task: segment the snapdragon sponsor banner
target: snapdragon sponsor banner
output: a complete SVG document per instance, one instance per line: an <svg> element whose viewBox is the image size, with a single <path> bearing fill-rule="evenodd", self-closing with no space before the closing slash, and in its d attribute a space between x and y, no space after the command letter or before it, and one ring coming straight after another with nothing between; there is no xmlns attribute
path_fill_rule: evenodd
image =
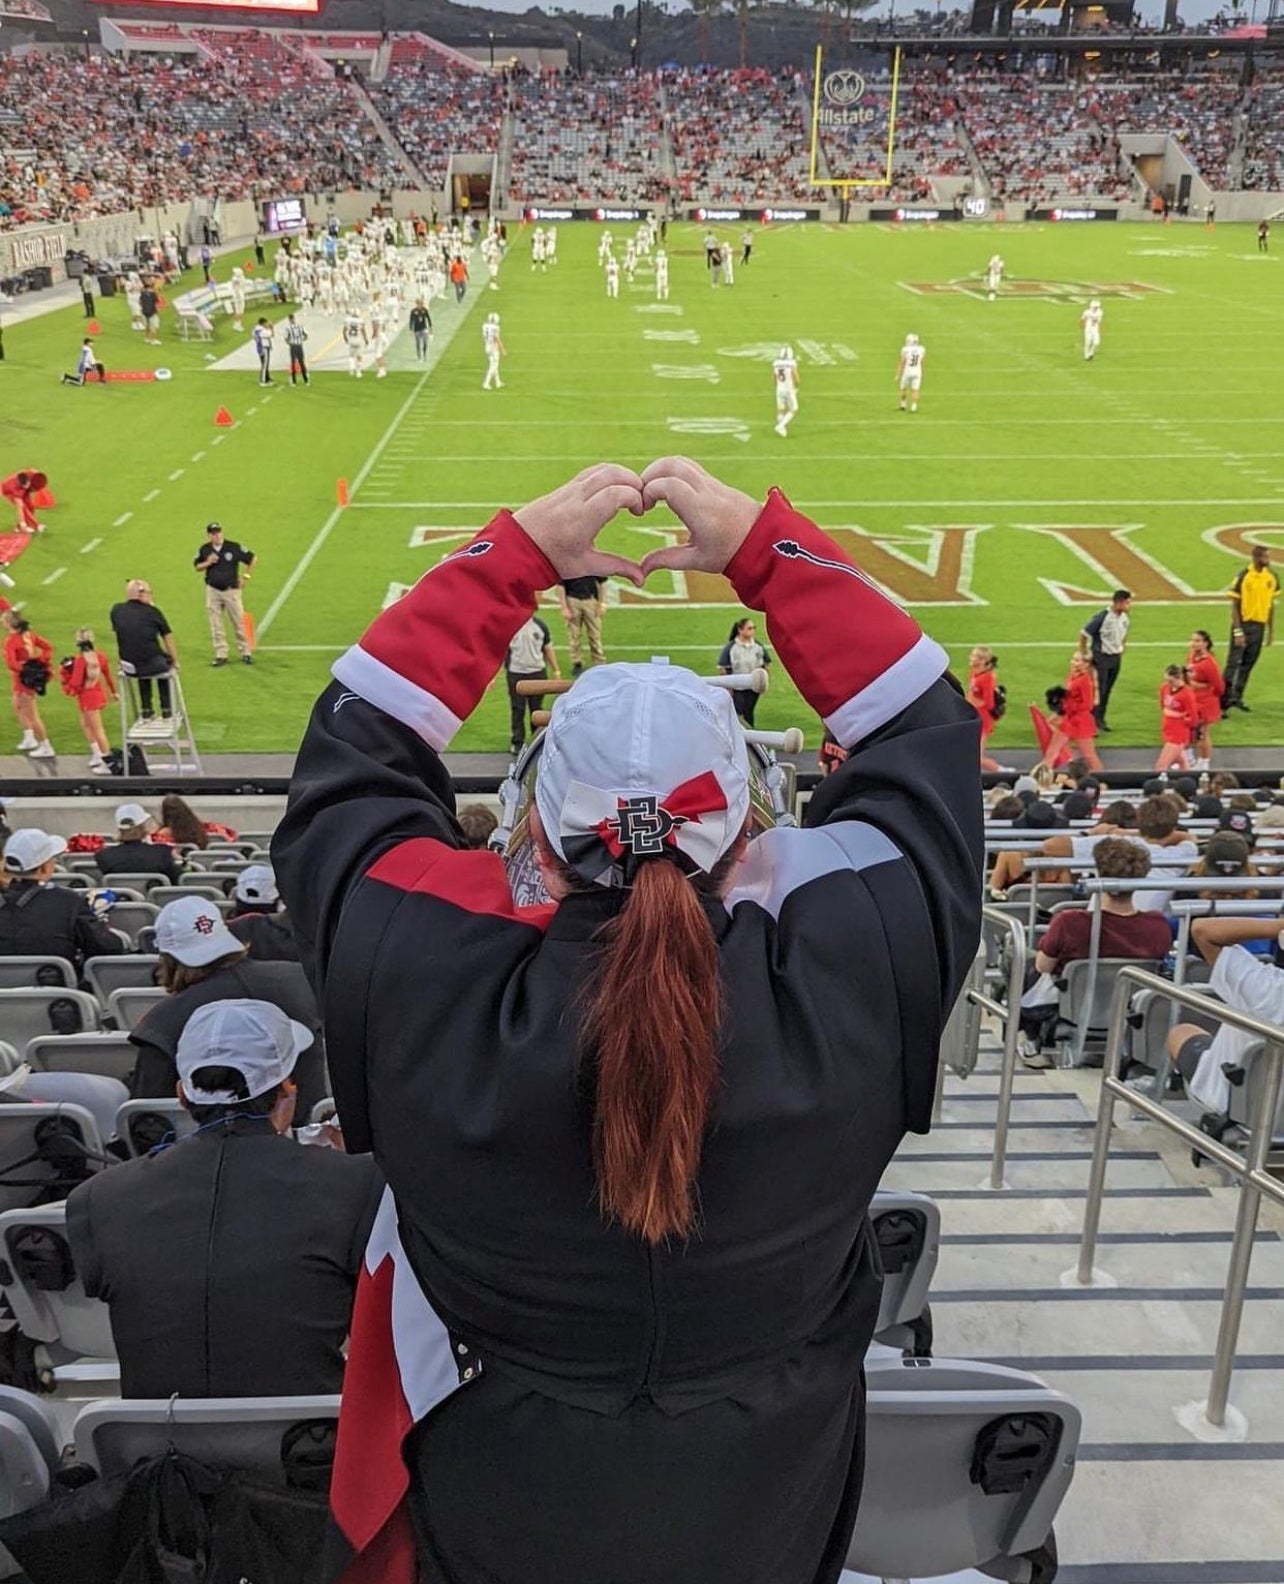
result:
<svg viewBox="0 0 1284 1584"><path fill-rule="evenodd" d="M823 47L817 47L812 88L812 115L809 180L815 185L854 189L891 186L892 180L898 98L902 90L900 49L862 48L841 57L827 58Z"/></svg>
<svg viewBox="0 0 1284 1584"><path fill-rule="evenodd" d="M744 207L717 205L691 207L686 213L689 220L708 224L758 222L765 224L778 223L800 223L819 222L822 212L818 207L778 206L752 206Z"/></svg>
<svg viewBox="0 0 1284 1584"><path fill-rule="evenodd" d="M641 222L652 212L650 206L611 205L580 206L529 203L523 206L523 218L530 223L555 223L579 221L591 221L601 223L620 223Z"/></svg>
<svg viewBox="0 0 1284 1584"><path fill-rule="evenodd" d="M1031 211L1028 217L1033 220L1066 223L1075 223L1105 221L1114 221L1118 219L1118 209L1113 207L1081 206L1066 206L1037 209Z"/></svg>
<svg viewBox="0 0 1284 1584"><path fill-rule="evenodd" d="M907 225L957 221L963 217L958 209L927 206L916 207L908 206L870 207L870 221L901 223Z"/></svg>

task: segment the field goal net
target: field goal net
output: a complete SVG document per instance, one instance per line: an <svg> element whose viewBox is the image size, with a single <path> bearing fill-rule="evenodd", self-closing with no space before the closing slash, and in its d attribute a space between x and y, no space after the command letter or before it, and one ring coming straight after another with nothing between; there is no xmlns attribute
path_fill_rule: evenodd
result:
<svg viewBox="0 0 1284 1584"><path fill-rule="evenodd" d="M814 71L810 160L810 180L813 185L849 189L891 187L893 175L898 99L901 86L901 48L855 50L827 57L824 46L817 46Z"/></svg>

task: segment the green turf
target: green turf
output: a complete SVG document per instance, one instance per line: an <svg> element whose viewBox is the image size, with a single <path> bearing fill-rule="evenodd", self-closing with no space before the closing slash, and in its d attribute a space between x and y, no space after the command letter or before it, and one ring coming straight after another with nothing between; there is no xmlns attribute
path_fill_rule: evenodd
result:
<svg viewBox="0 0 1284 1584"><path fill-rule="evenodd" d="M680 449L757 495L775 482L823 525L872 534L866 564L915 599L919 617L961 666L975 641L997 648L1011 706L995 745L1031 743L1024 704L1063 678L1075 633L1097 604L1060 604L1045 583L1097 597L1121 577L1137 590L1131 649L1112 709L1112 746L1158 742L1158 681L1194 626L1211 628L1221 650L1228 624L1223 590L1244 558L1242 540L1208 543L1210 529L1270 526L1284 545L1284 454L1278 432L1284 343L1278 257L1258 258L1251 227L1054 225L895 229L877 226L765 229L733 289L709 289L694 225L671 228L672 314L651 313L650 277L608 302L595 263L597 227L562 226L556 269L533 276L524 236L515 235L499 292L476 305L503 311L506 390L481 392L480 314L468 321L431 374L395 373L382 382L318 373L310 390L282 388L262 407L254 374L210 371L204 347L172 342L151 350L129 331L123 297L100 303L101 351L110 367L170 366L170 383L61 389L56 373L72 364L82 326L78 307L8 329L2 466L46 469L60 504L16 570L33 622L65 654L78 623L104 626L126 576L148 576L178 635L197 738L207 751L291 749L334 656L359 634L394 585L412 582L442 549L410 546L416 527L476 529L497 505L518 505L602 457L637 465ZM730 627L729 590L654 580L659 599L610 608L607 649L617 659L660 654L709 668ZM213 671L194 554L213 515L261 556L248 600L260 623L259 665ZM977 272L998 247L1013 281L1093 284L1105 298L1104 343L1096 363L1081 361L1075 298L911 293L905 283L939 285ZM1266 652L1251 686L1253 712L1219 728L1219 745L1280 742L1284 725L1280 654ZM760 354L787 339L800 354L801 412L786 442L774 436L770 376ZM354 481L404 405L403 422L283 604L278 596L332 515L337 476ZM897 348L910 329L928 348L922 412L898 413L893 378ZM507 705L497 686L455 741L458 748L503 748ZM819 729L779 673L758 724ZM1081 540L1087 560L1042 528L1134 528L1130 561L1108 533ZM55 742L69 754L80 746L71 703L57 696L45 708ZM213 414L221 402L242 422L216 447ZM740 424L736 432L675 432L670 420ZM638 552L655 541L620 524L610 542ZM1104 294L1121 281L1160 288L1128 299ZM223 356L240 340L223 321L213 350ZM974 526L971 538L933 531Z"/></svg>

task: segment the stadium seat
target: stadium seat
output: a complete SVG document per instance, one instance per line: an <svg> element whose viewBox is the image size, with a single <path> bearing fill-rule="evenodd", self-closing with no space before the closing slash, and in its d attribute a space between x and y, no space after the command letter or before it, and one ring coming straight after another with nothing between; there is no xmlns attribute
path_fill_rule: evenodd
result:
<svg viewBox="0 0 1284 1584"><path fill-rule="evenodd" d="M975 1067L981 1009L969 998L969 991L983 988L987 963L987 948L984 939L979 945L968 975L942 1032L939 1059L942 1065L961 1077L968 1077Z"/></svg>
<svg viewBox="0 0 1284 1584"><path fill-rule="evenodd" d="M185 1137L195 1131L197 1124L179 1100L139 1099L121 1105L116 1115L114 1129L116 1138L128 1151L131 1158L147 1154L160 1143Z"/></svg>
<svg viewBox="0 0 1284 1584"><path fill-rule="evenodd" d="M27 1049L27 1059L37 1070L52 1073L74 1073L99 1074L129 1084L138 1056L137 1049L122 1031L99 1031L73 1035L42 1035L30 1042Z"/></svg>
<svg viewBox="0 0 1284 1584"><path fill-rule="evenodd" d="M0 1287L5 1293L25 1335L44 1344L55 1344L77 1358L115 1359L108 1305L100 1299L88 1297L73 1267L66 1237L66 1205L60 1203L27 1209L13 1209L0 1214Z"/></svg>
<svg viewBox="0 0 1284 1584"><path fill-rule="evenodd" d="M65 888L77 890L87 890L91 888L91 880L89 875L82 871L56 869L51 877L51 883Z"/></svg>
<svg viewBox="0 0 1284 1584"><path fill-rule="evenodd" d="M1054 1519L1073 1476L1082 1418L1076 1406L1029 1373L996 1365L958 1360L901 1359L874 1351L866 1359L867 1411L864 1491L845 1565L855 1571L887 1580L929 1579L975 1567L1016 1584L1044 1584L1055 1574Z"/></svg>
<svg viewBox="0 0 1284 1584"><path fill-rule="evenodd" d="M155 969L159 961L158 955L149 952L125 955L88 958L85 964L84 976L90 988L105 1010L114 991L123 988L156 989Z"/></svg>
<svg viewBox="0 0 1284 1584"><path fill-rule="evenodd" d="M158 987L119 988L110 994L108 1011L118 1030L132 1031L149 1009L165 999L167 992Z"/></svg>
<svg viewBox="0 0 1284 1584"><path fill-rule="evenodd" d="M128 1088L120 1079L102 1074L67 1071L53 1072L31 1070L8 1093L23 1101L44 1104L70 1103L92 1113L100 1137L107 1140L113 1136L117 1111L128 1097Z"/></svg>
<svg viewBox="0 0 1284 1584"><path fill-rule="evenodd" d="M51 1033L71 1033L93 1031L100 1027L99 1009L96 1000L86 992L70 988L0 988L0 1036L24 1055L31 1040Z"/></svg>
<svg viewBox="0 0 1284 1584"><path fill-rule="evenodd" d="M140 900L146 900L153 889L167 883L167 876L152 870L142 872L114 872L106 877L102 884L119 895L127 892L136 894Z"/></svg>
<svg viewBox="0 0 1284 1584"><path fill-rule="evenodd" d="M16 1048L8 1042L0 1041L0 1079L13 1072L20 1063L21 1058Z"/></svg>
<svg viewBox="0 0 1284 1584"><path fill-rule="evenodd" d="M13 1386L0 1384L0 1410L26 1425L43 1457L51 1468L58 1466L64 1442L64 1437L58 1414L46 1399Z"/></svg>
<svg viewBox="0 0 1284 1584"><path fill-rule="evenodd" d="M1055 1037L1058 1066L1099 1065L1109 1022L1110 1007L1117 977L1124 968L1134 968L1157 974L1163 964L1156 960L1098 958L1094 978L1090 971L1093 965L1086 958L1067 964L1056 982L1060 993ZM1077 1045L1080 1024L1084 1025L1082 1046Z"/></svg>
<svg viewBox="0 0 1284 1584"><path fill-rule="evenodd" d="M207 900L225 917L234 905L220 887L214 884L204 884L199 886L158 887L153 890L152 897L155 906L160 907L174 901L197 896Z"/></svg>
<svg viewBox="0 0 1284 1584"><path fill-rule="evenodd" d="M154 927L159 910L156 906L141 900L131 900L115 902L107 911L106 919L111 926L123 932L136 947L140 946L140 930L148 925Z"/></svg>
<svg viewBox="0 0 1284 1584"><path fill-rule="evenodd" d="M228 885L232 883L230 878L219 878L218 870L198 869L179 877L178 888L184 894L191 892L199 895L216 896L220 898L226 896Z"/></svg>
<svg viewBox="0 0 1284 1584"><path fill-rule="evenodd" d="M0 1519L13 1517L39 1505L48 1498L52 1470L29 1426L10 1412L0 1410ZM0 1546L0 1578L14 1578L16 1570L7 1552Z"/></svg>
<svg viewBox="0 0 1284 1584"><path fill-rule="evenodd" d="M924 1195L881 1189L876 1192L870 1209L870 1217L884 1272L875 1340L920 1356L931 1356L931 1320L927 1299L940 1251L940 1210L934 1201Z"/></svg>
<svg viewBox="0 0 1284 1584"><path fill-rule="evenodd" d="M107 1400L89 1404L79 1414L73 1427L77 1460L89 1464L105 1476L127 1471L139 1460L171 1449L216 1467L240 1469L271 1485L284 1485L286 1476L281 1457L283 1436L296 1424L337 1421L340 1397L319 1395L296 1397Z"/></svg>
<svg viewBox="0 0 1284 1584"><path fill-rule="evenodd" d="M93 1113L81 1105L63 1103L0 1104L0 1210L27 1206L37 1195L61 1192L62 1197L85 1176L84 1168L95 1169L104 1161L102 1137Z"/></svg>
<svg viewBox="0 0 1284 1584"><path fill-rule="evenodd" d="M64 958L49 956L0 956L0 989L39 987L53 988L59 985L74 988L77 983L74 966Z"/></svg>

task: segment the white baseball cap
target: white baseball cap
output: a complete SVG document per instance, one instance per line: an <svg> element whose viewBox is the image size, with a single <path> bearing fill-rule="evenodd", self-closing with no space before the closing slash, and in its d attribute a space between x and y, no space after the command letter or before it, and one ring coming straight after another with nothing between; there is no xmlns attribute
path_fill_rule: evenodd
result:
<svg viewBox="0 0 1284 1584"><path fill-rule="evenodd" d="M13 832L5 842L3 852L4 870L11 874L22 874L34 871L50 859L67 851L67 842L62 838L37 828L22 828Z"/></svg>
<svg viewBox="0 0 1284 1584"><path fill-rule="evenodd" d="M685 870L711 871L740 834L750 810L750 774L746 741L728 690L713 687L685 668L654 662L611 664L593 667L554 703L539 762L535 798L549 843L581 876L605 887L627 883L632 859L675 853Z"/></svg>
<svg viewBox="0 0 1284 1584"><path fill-rule="evenodd" d="M239 873L235 887L236 900L252 904L266 904L278 902L279 896L273 869L268 865L250 865Z"/></svg>
<svg viewBox="0 0 1284 1584"><path fill-rule="evenodd" d="M146 824L153 818L146 809L139 803L128 803L118 807L115 812L115 821L118 828L135 828Z"/></svg>
<svg viewBox="0 0 1284 1584"><path fill-rule="evenodd" d="M205 1003L190 1016L178 1041L174 1058L184 1097L195 1105L236 1104L268 1093L292 1073L299 1055L313 1043L312 1032L273 1004L253 999L231 999ZM244 1076L248 1093L242 1097L229 1091L207 1091L189 1083L192 1072L210 1066L232 1068Z"/></svg>
<svg viewBox="0 0 1284 1584"><path fill-rule="evenodd" d="M162 907L156 921L156 948L185 966L201 967L243 949L243 943L227 929L216 906L207 898L194 896L175 900Z"/></svg>

